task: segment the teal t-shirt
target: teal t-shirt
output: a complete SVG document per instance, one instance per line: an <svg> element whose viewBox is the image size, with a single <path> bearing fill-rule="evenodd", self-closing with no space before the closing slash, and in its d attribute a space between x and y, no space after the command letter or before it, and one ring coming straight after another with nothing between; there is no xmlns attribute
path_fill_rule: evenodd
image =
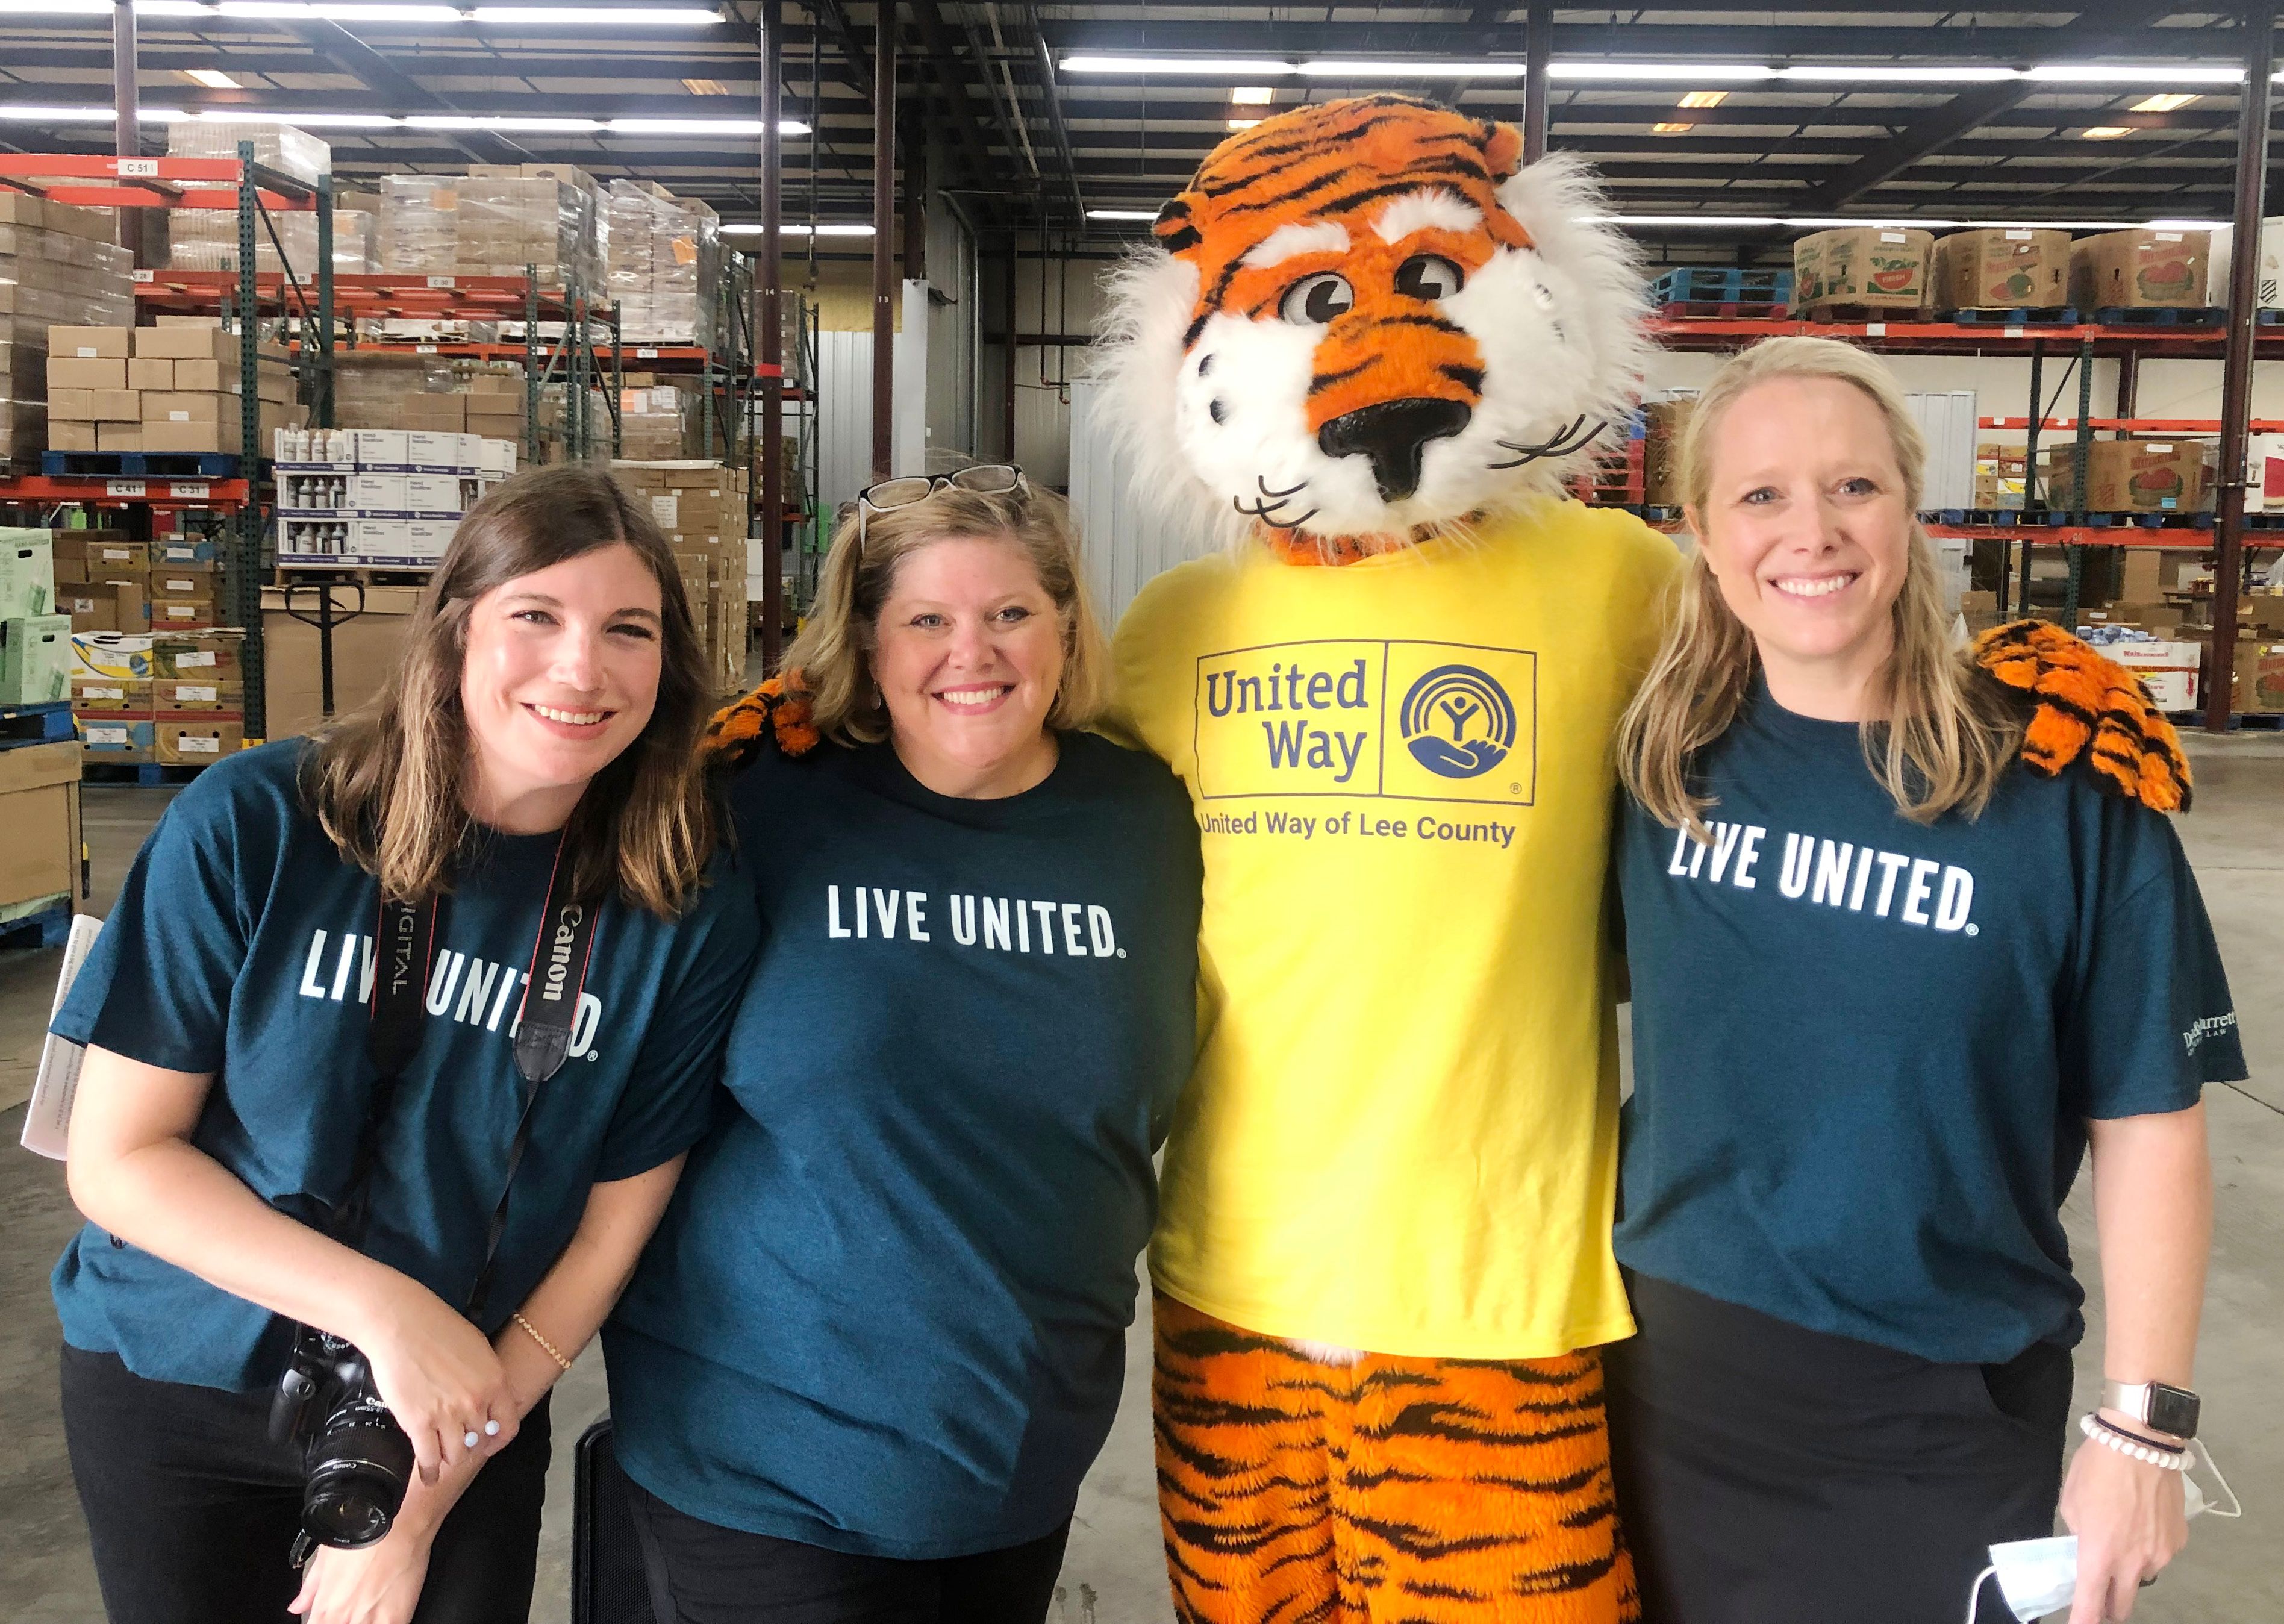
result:
<svg viewBox="0 0 2284 1624"><path fill-rule="evenodd" d="M718 1525L844 1551L907 1559L963 1556L1039 1539L1066 1520L1118 1406L1138 1267L1157 1206L1152 1157L1194 1057L1201 855L1187 796L1162 763L1090 734L1066 734L1051 776L1021 796L989 800L949 799L916 782L885 743L786 759L766 747L729 789L766 938L724 1063L731 1104L699 1149L605 1336L619 1459L634 1479L681 1511Z"/></svg>
<svg viewBox="0 0 2284 1624"><path fill-rule="evenodd" d="M1741 715L1697 763L1715 842L1703 848L1631 804L1622 820L1616 857L1633 992L1634 1091L1623 1111L1618 1256L1630 1269L1811 1329L1946 1361L2005 1361L2038 1341L2077 1342L2083 1299L2058 1214L2087 1147L2086 1120L2177 1111L2195 1104L2204 1084L2247 1076L2224 971L2193 874L2166 817L2106 791L2079 767L2050 781L2013 767L1979 819L1950 814L1926 827L1901 818L1866 766L1856 727L1787 712L1759 685Z"/></svg>
<svg viewBox="0 0 2284 1624"><path fill-rule="evenodd" d="M215 1077L191 1141L281 1211L317 1222L342 1197L375 1076L366 1053L378 883L340 856L297 793L302 741L250 750L210 768L176 798L145 844L52 1030L152 1065ZM758 940L748 887L715 882L675 923L609 899L603 906L567 1062L537 1092L528 1149L513 1181L484 1330L495 1332L542 1278L575 1232L591 1185L645 1173L690 1147L708 1123L725 1035ZM363 1251L419 1281L457 1308L465 1302L483 1259L489 1220L504 1189L524 1087L512 1062L512 1040L558 838L480 833L440 911L423 1032L383 1126ZM66 1248L51 1283L66 1342L118 1356L138 1376L241 1392L269 1386L282 1369L288 1327L269 1312L89 1225Z"/></svg>

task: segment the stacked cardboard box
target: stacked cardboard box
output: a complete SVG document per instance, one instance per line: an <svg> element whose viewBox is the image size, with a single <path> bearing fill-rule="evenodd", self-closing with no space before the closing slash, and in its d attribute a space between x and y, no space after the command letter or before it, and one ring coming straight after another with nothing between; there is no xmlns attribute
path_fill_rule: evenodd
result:
<svg viewBox="0 0 2284 1624"><path fill-rule="evenodd" d="M1901 310L1917 310L1929 302L1934 238L1922 230L1865 226L1826 230L1797 239L1795 246L1795 306L1804 312L1838 305Z"/></svg>
<svg viewBox="0 0 2284 1624"><path fill-rule="evenodd" d="M129 538L122 530L59 530L52 533L52 555L59 611L70 616L74 631L142 634L151 628L151 543Z"/></svg>
<svg viewBox="0 0 2284 1624"><path fill-rule="evenodd" d="M239 453L243 450L240 404L243 378L238 334L223 330L215 318L171 318L154 328L57 327L50 330L47 371L51 446L55 450L82 451ZM293 383L284 350L264 344L256 365L262 430L306 421L304 410L293 403Z"/></svg>
<svg viewBox="0 0 2284 1624"><path fill-rule="evenodd" d="M1981 511L2024 507L2027 482L2027 448L1997 442L1982 442L1976 447L1974 499L1971 506Z"/></svg>
<svg viewBox="0 0 2284 1624"><path fill-rule="evenodd" d="M235 269L239 256L236 212L223 209L177 209L168 211L168 266L177 271L220 271ZM376 271L376 219L371 212L337 208L333 215L332 267L336 275L364 274ZM280 211L270 217L286 253L286 265L306 283L314 274L317 253L317 217L313 211ZM278 252L267 230L257 227L255 256L257 274L277 274L282 271Z"/></svg>
<svg viewBox="0 0 2284 1624"><path fill-rule="evenodd" d="M337 623L332 633L333 714L340 716L372 699L400 663L421 589L409 586L371 585L360 588L299 581L288 577L288 586L263 590L265 734L273 740L309 732L325 721L319 629L312 623L321 608L320 592L330 593Z"/></svg>
<svg viewBox="0 0 2284 1624"><path fill-rule="evenodd" d="M51 538L45 530L0 529L0 703L44 702L67 697L69 616L57 612Z"/></svg>
<svg viewBox="0 0 2284 1624"><path fill-rule="evenodd" d="M489 438L520 440L523 436L526 396L524 369L518 364L456 363L404 349L364 349L340 353L336 362L335 404L337 421L347 429L411 429L436 433L468 433Z"/></svg>
<svg viewBox="0 0 2284 1624"><path fill-rule="evenodd" d="M462 515L494 483L512 475L516 465L516 443L452 432L395 429L281 433L274 447L280 490L278 551L281 561L419 569L432 566L442 557Z"/></svg>
<svg viewBox="0 0 2284 1624"><path fill-rule="evenodd" d="M2089 513L2204 511L2212 507L2211 481L2208 477L2211 447L2196 441L2117 440L2092 442L2086 461L2084 509ZM2060 509L2075 506L2077 449L2074 443L2049 449L2043 475L2046 503Z"/></svg>
<svg viewBox="0 0 2284 1624"><path fill-rule="evenodd" d="M2199 307L2207 304L2207 232L2136 227L2079 239L2071 246L2071 301L2088 319L2098 309Z"/></svg>
<svg viewBox="0 0 2284 1624"><path fill-rule="evenodd" d="M674 460L684 456L686 443L684 393L670 384L653 384L643 387L628 387L620 391L622 457L631 461Z"/></svg>
<svg viewBox="0 0 2284 1624"><path fill-rule="evenodd" d="M474 165L465 177L387 176L380 179L381 208L378 247L382 272L522 277L528 270L543 286L559 289L583 286L603 298L606 224L600 189L591 177L569 164Z"/></svg>
<svg viewBox="0 0 2284 1624"><path fill-rule="evenodd" d="M1975 229L1949 234L1936 242L1933 280L1936 308L1943 312L1983 309L2050 308L2067 302L2071 248L2068 231L2008 227Z"/></svg>
<svg viewBox="0 0 2284 1624"><path fill-rule="evenodd" d="M75 893L81 864L79 787L82 748L76 741L66 740L51 743L22 745L0 751L0 827L8 830L8 838L0 843L0 909Z"/></svg>
<svg viewBox="0 0 2284 1624"><path fill-rule="evenodd" d="M1642 408L1645 422L1645 479L1643 500L1648 505L1681 506L1686 501L1680 473L1680 443L1695 404L1693 396L1646 403ZM797 488L794 475L789 471L786 487L789 493Z"/></svg>
<svg viewBox="0 0 2284 1624"><path fill-rule="evenodd" d="M713 309L721 265L718 216L700 200L681 198L652 182L620 178L610 183L606 196L607 296L619 302L624 341L639 344L707 344L712 342Z"/></svg>
<svg viewBox="0 0 2284 1624"><path fill-rule="evenodd" d="M717 688L728 694L744 684L747 639L747 568L748 482L745 471L697 460L614 461L611 471L652 515L680 563L692 615L703 638Z"/></svg>
<svg viewBox="0 0 2284 1624"><path fill-rule="evenodd" d="M206 765L240 748L243 741L243 633L220 630L185 635L136 635L83 632L69 637L73 710L90 760Z"/></svg>
<svg viewBox="0 0 2284 1624"><path fill-rule="evenodd" d="M13 192L0 192L0 470L35 471L49 439L46 369L51 326L98 324L123 329L133 321L132 258L115 244L116 221L112 211L71 208Z"/></svg>
<svg viewBox="0 0 2284 1624"><path fill-rule="evenodd" d="M243 122L202 119L176 121L168 124L168 155L173 157L237 160L240 142L252 142L256 163L313 185L332 169L329 144L296 128L271 122Z"/></svg>

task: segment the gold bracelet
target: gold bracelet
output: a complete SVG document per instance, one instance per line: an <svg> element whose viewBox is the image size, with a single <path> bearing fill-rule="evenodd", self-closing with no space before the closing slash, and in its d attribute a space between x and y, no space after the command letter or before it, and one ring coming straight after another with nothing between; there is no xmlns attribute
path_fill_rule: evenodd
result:
<svg viewBox="0 0 2284 1624"><path fill-rule="evenodd" d="M562 1371L567 1372L572 1369L572 1361L567 1358L518 1311L512 1315L514 1322L552 1358Z"/></svg>

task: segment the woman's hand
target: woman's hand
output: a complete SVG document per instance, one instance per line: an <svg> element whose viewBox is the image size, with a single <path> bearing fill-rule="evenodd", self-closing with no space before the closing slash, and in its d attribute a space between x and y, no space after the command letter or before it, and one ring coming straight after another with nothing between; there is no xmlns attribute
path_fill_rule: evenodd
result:
<svg viewBox="0 0 2284 1624"><path fill-rule="evenodd" d="M436 1296L407 1277L394 1276L365 1322L356 1326L353 1339L370 1359L375 1388L412 1443L420 1481L434 1485L441 1471L473 1452L488 1457L506 1446L515 1436L520 1408L513 1402L504 1369L493 1347L473 1324ZM465 1440L471 1432L480 1440L472 1451Z"/></svg>
<svg viewBox="0 0 2284 1624"><path fill-rule="evenodd" d="M2071 1463L2059 1505L2063 1522L2079 1539L2077 1588L2068 1624L2098 1624L2130 1618L2142 1581L2155 1577L2186 1543L2183 1474L2144 1463L2091 1441L2078 1448Z"/></svg>
<svg viewBox="0 0 2284 1624"><path fill-rule="evenodd" d="M303 1616L304 1624L408 1624L418 1603L429 1564L431 1542L428 1534L406 1529L402 1519L383 1540L372 1546L354 1551L320 1546L304 1566L302 1588L288 1611Z"/></svg>

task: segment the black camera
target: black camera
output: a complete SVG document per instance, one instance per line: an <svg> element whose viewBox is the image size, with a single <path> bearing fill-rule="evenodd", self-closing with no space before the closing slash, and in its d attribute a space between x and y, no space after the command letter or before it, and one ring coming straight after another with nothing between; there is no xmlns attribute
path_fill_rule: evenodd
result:
<svg viewBox="0 0 2284 1624"><path fill-rule="evenodd" d="M362 1351L346 1340L307 1326L297 1326L288 1364L273 1400L269 1432L274 1443L299 1443L304 1449L303 1533L307 1540L339 1549L362 1549L383 1540L402 1507L415 1462L413 1446L373 1386L369 1362Z"/></svg>

